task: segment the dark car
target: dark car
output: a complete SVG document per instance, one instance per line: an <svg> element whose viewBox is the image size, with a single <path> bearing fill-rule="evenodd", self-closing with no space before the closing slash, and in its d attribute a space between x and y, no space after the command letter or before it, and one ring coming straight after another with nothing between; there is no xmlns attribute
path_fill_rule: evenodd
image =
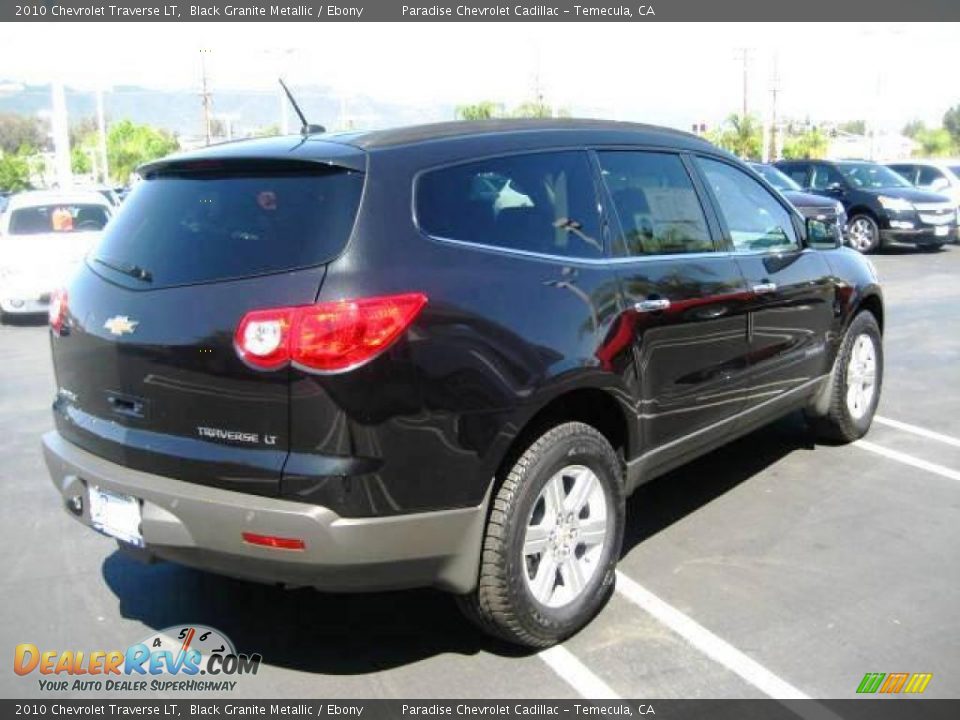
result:
<svg viewBox="0 0 960 720"><path fill-rule="evenodd" d="M432 586L457 594L465 611L493 634L530 646L548 646L578 630L611 594L624 530L625 497L640 484L787 413L804 407L821 432L847 442L861 437L870 426L881 388L883 304L876 275L868 261L838 244L826 225L801 215L741 162L692 135L645 126L593 120L456 122L366 133L259 139L217 146L152 162L85 265L57 295L51 313L51 346L56 374L55 429L43 437L47 465L69 513L136 552L247 579L341 591Z"/></svg>
<svg viewBox="0 0 960 720"><path fill-rule="evenodd" d="M853 248L864 253L873 252L889 242L911 243L924 250L937 251L956 233L957 219L955 208L947 197L913 188L902 176L880 164L864 161L789 160L776 162L776 167L809 192L836 199L843 203L848 215L847 240Z"/></svg>
<svg viewBox="0 0 960 720"><path fill-rule="evenodd" d="M803 192L801 187L789 177L772 165L760 163L750 163L751 168L755 171L789 200L792 205L797 208L805 218L813 218L829 224L834 230L839 241L843 243L847 218L845 208L840 201L822 196Z"/></svg>

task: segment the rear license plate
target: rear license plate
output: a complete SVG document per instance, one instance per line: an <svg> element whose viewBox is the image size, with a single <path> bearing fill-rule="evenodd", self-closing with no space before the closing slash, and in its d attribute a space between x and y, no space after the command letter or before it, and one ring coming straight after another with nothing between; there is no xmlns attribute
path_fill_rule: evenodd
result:
<svg viewBox="0 0 960 720"><path fill-rule="evenodd" d="M949 227L945 225L943 226L939 226L935 228L934 232L935 236L944 236L948 235Z"/></svg>
<svg viewBox="0 0 960 720"><path fill-rule="evenodd" d="M94 528L105 534L138 547L144 547L144 541L140 530L141 518L140 502L137 498L116 493L91 485L89 489L89 503L91 522Z"/></svg>

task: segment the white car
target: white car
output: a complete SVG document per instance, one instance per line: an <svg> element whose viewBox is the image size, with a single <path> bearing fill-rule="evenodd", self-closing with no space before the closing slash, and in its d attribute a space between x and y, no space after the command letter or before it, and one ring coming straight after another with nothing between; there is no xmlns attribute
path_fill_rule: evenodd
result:
<svg viewBox="0 0 960 720"><path fill-rule="evenodd" d="M918 188L938 193L949 197L958 210L958 222L960 222L960 159L912 159L888 163L887 166L908 180L911 184Z"/></svg>
<svg viewBox="0 0 960 720"><path fill-rule="evenodd" d="M99 239L101 232L113 214L113 208L105 197L97 191L29 191L12 196L0 217L0 319L10 316L47 313L51 292L61 286L69 274L83 259L86 254Z"/></svg>

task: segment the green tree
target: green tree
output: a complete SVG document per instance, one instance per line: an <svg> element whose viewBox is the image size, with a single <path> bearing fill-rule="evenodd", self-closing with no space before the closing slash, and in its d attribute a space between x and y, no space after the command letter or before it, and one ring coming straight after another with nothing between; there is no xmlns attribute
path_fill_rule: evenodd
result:
<svg viewBox="0 0 960 720"><path fill-rule="evenodd" d="M559 118L570 117L570 112L562 108L555 109L550 105L540 100L522 103L511 111L510 116L517 118Z"/></svg>
<svg viewBox="0 0 960 720"><path fill-rule="evenodd" d="M18 154L23 147L34 148L43 148L47 145L46 126L39 118L8 113L0 114L0 151L9 154Z"/></svg>
<svg viewBox="0 0 960 720"><path fill-rule="evenodd" d="M32 188L31 177L37 168L38 158L32 148L24 145L15 152L0 151L0 190L11 192L15 192Z"/></svg>
<svg viewBox="0 0 960 720"><path fill-rule="evenodd" d="M107 135L107 149L108 163L112 179L125 184L139 165L164 156L176 150L179 146L176 138L168 132L145 125L138 125L129 120L123 120L110 126Z"/></svg>
<svg viewBox="0 0 960 720"><path fill-rule="evenodd" d="M947 110L943 117L942 123L944 127L953 139L955 143L960 144L960 105L956 105Z"/></svg>
<svg viewBox="0 0 960 720"><path fill-rule="evenodd" d="M711 134L710 139L718 146L744 159L760 160L762 151L762 130L759 121L752 115L743 116L738 114L734 114L729 116L725 124Z"/></svg>
<svg viewBox="0 0 960 720"><path fill-rule="evenodd" d="M856 135L866 135L866 122L861 119L858 120L853 120L840 123L837 127L838 130L845 133Z"/></svg>
<svg viewBox="0 0 960 720"><path fill-rule="evenodd" d="M86 174L92 172L92 167L90 158L84 147L74 144L71 148L71 170L73 174Z"/></svg>
<svg viewBox="0 0 960 720"><path fill-rule="evenodd" d="M490 119L504 116L504 107L502 103L484 100L474 104L460 105L455 108L455 115L458 120L479 120Z"/></svg>
<svg viewBox="0 0 960 720"><path fill-rule="evenodd" d="M925 124L922 120L914 119L906 124L901 131L904 136L911 138L915 138L920 133L926 130Z"/></svg>
<svg viewBox="0 0 960 720"><path fill-rule="evenodd" d="M927 157L948 156L952 155L955 145L955 140L945 128L938 128L936 129L925 129L919 132L913 139L919 144L919 148L915 151L915 155L922 157Z"/></svg>
<svg viewBox="0 0 960 720"><path fill-rule="evenodd" d="M825 157L828 149L828 140L825 134L817 128L813 129L788 137L783 145L783 155L785 159L820 159Z"/></svg>

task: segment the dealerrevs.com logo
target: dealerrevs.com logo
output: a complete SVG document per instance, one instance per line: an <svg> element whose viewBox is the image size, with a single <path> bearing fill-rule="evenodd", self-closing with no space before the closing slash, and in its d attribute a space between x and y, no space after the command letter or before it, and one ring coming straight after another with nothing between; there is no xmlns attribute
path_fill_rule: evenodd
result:
<svg viewBox="0 0 960 720"><path fill-rule="evenodd" d="M262 659L260 654L238 654L229 638L215 628L199 625L187 625L167 628L131 645L125 650L68 650L40 649L36 644L24 643L15 646L14 672L22 676L36 675L40 690L53 692L74 691L204 691L221 692L235 690L238 676L256 674Z"/></svg>

